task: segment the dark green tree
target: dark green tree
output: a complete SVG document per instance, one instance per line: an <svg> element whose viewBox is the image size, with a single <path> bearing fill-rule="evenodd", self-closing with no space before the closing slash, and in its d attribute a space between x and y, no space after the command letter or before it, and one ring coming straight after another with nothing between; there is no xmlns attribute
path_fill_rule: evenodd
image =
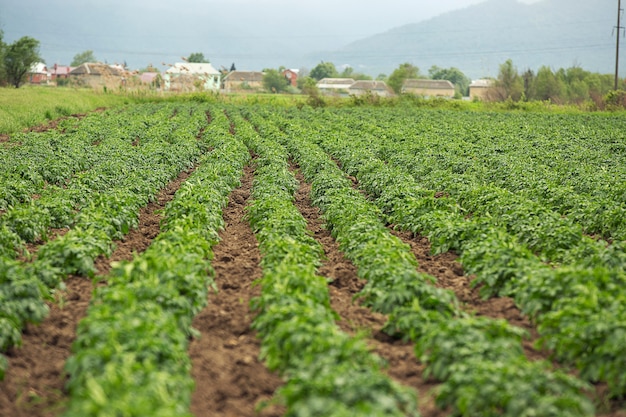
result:
<svg viewBox="0 0 626 417"><path fill-rule="evenodd" d="M447 80L454 84L457 92L458 93L463 96L469 96L469 91L470 79L460 70L454 67L448 68L441 68L437 66L432 66L429 70L429 75L431 79L436 80Z"/></svg>
<svg viewBox="0 0 626 417"><path fill-rule="evenodd" d="M405 80L418 78L420 76L419 72L419 68L407 62L402 64L392 72L388 79L387 83L392 90L398 94L401 92L402 86Z"/></svg>
<svg viewBox="0 0 626 417"><path fill-rule="evenodd" d="M286 91L289 85L289 82L285 76L279 71L275 69L264 69L263 83L264 87L268 92L274 93L278 93Z"/></svg>
<svg viewBox="0 0 626 417"><path fill-rule="evenodd" d="M197 52L195 53L191 53L186 59L187 62L192 63L209 63L210 61L204 57L203 53Z"/></svg>
<svg viewBox="0 0 626 417"><path fill-rule="evenodd" d="M19 39L13 43L7 46L4 56L4 66L8 83L17 88L24 82L26 76L32 65L43 60L39 54L39 40L26 36Z"/></svg>
<svg viewBox="0 0 626 417"><path fill-rule="evenodd" d="M84 63L90 63L97 62L97 60L92 50L87 50L82 52L75 55L70 65L74 67L82 65Z"/></svg>
<svg viewBox="0 0 626 417"><path fill-rule="evenodd" d="M323 61L313 68L310 73L310 77L315 79L318 81L324 78L333 78L338 77L339 74L334 64L330 62L323 62Z"/></svg>

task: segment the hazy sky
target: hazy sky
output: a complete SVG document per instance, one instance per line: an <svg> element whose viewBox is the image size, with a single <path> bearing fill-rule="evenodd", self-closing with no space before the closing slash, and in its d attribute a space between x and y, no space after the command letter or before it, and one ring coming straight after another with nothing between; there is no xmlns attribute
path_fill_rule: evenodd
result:
<svg viewBox="0 0 626 417"><path fill-rule="evenodd" d="M446 12L480 3L486 0L317 0L313 2L294 0L53 0L0 0L0 28L4 33L4 42L11 42L23 36L32 36L41 42L40 52L47 64L68 64L77 53L92 49L97 59L109 62L126 62L132 68L141 68L150 63L157 65L163 62L177 61L193 52L202 52L218 67L236 61L250 67L266 65L281 65L298 67L297 54L336 49L348 43L401 25L422 21ZM533 3L542 0L518 0L524 3ZM490 0L510 2L514 0Z"/></svg>

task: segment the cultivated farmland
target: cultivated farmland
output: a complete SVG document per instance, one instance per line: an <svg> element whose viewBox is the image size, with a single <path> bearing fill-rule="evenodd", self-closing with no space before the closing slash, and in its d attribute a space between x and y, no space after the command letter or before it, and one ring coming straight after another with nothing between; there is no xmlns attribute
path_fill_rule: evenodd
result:
<svg viewBox="0 0 626 417"><path fill-rule="evenodd" d="M626 119L615 115L488 113L392 107L307 108L180 102L133 105L63 120L53 130L15 134L0 145L0 373L0 416L436 416L626 416L626 193Z"/></svg>

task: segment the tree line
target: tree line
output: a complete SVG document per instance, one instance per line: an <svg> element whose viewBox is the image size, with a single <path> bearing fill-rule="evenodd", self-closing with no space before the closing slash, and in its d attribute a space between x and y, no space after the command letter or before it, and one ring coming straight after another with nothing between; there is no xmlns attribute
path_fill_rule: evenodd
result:
<svg viewBox="0 0 626 417"><path fill-rule="evenodd" d="M540 67L536 72L528 69L520 73L510 59L499 66L499 73L493 84L493 88L488 92L487 98L492 101L547 101L557 104L582 104L588 102L601 106L608 104L626 104L624 90L626 90L626 80L622 79L619 81L618 90L614 92L614 76L610 74L603 74L587 71L578 66L554 70L547 66Z"/></svg>

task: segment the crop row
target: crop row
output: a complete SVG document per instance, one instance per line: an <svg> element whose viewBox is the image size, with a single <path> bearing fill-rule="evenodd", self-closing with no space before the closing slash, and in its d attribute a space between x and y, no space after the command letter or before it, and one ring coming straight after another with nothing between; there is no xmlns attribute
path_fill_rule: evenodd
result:
<svg viewBox="0 0 626 417"><path fill-rule="evenodd" d="M620 244L603 247L592 256L582 257L574 265L551 266L544 263L538 258L514 236L508 233L489 217L469 216L452 199L424 188L403 168L378 159L352 136L338 135L336 128L331 135L319 135L326 149L338 158L347 172L358 177L359 183L375 200L388 216L390 222L402 228L428 236L435 247L441 251L453 249L460 253L466 273L476 274L475 284L483 284L483 294L511 295L526 314L536 319L544 346L553 350L560 360L579 369L582 378L592 382L607 381L613 393L619 395L626 390L626 379L621 371L626 363L626 357L622 348L624 337L623 325L626 314L623 302L625 277L623 271L624 252ZM315 132L320 132L323 126L313 125ZM309 119L306 126L312 126Z"/></svg>
<svg viewBox="0 0 626 417"><path fill-rule="evenodd" d="M409 168L419 181L430 188L445 191L453 195L466 192L468 187L475 189L477 185L489 185L484 191L491 193L508 194L505 203L520 204L527 209L532 201L569 218L582 226L585 232L622 240L626 237L626 175L624 168L626 160L623 118L570 116L502 115L490 114L481 116L461 113L449 114L422 112L418 117L399 111L375 118L362 113L356 117L343 118L347 127L357 127L370 138L370 146L378 151L380 157ZM547 218L543 224L549 229L554 220ZM543 210L532 214L551 217ZM412 123L404 123L409 117Z"/></svg>
<svg viewBox="0 0 626 417"><path fill-rule="evenodd" d="M259 156L255 161L256 169L252 195L253 201L249 208L248 217L259 242L262 255L263 276L261 280L262 294L252 302L258 313L253 325L262 341L261 355L271 370L278 370L287 380L277 394L287 406L287 416L393 416L418 415L415 394L409 389L402 387L381 372L382 360L370 352L362 338L353 338L340 331L335 322L337 317L331 308L326 278L316 275L316 268L321 265L322 247L310 236L304 219L293 203L293 195L299 185L289 170L286 151L270 137L258 134L233 111L237 134Z"/></svg>
<svg viewBox="0 0 626 417"><path fill-rule="evenodd" d="M95 272L94 261L98 256L109 256L117 239L121 239L129 230L137 225L139 209L156 196L157 192L181 171L190 168L205 147L196 137L200 125L191 118L178 122L191 126L191 129L179 129L172 138L172 129L155 130L145 146L135 147L121 136L112 136L102 142L96 157L99 162L87 171L71 178L66 187L50 190L48 202L54 202L55 210L38 199L9 208L0 218L4 232L1 244L7 243L4 237L9 236L9 242L3 249L0 265L0 352L21 342L21 331L26 322L39 322L49 313L45 301L52 298L53 292L68 274L91 275ZM40 247L33 262L14 259L17 247L22 244L27 230L31 238L45 235L54 220L59 221L59 213L69 216L71 229ZM6 368L6 359L0 355L0 377ZM115 127L120 120L113 117L109 120L106 115L100 115ZM197 113L194 117L207 123L205 113Z"/></svg>
<svg viewBox="0 0 626 417"><path fill-rule="evenodd" d="M107 278L108 285L97 288L86 316L79 324L77 338L73 345L74 354L68 361L70 401L65 416L115 415L190 416L189 405L194 383L190 375L190 361L187 354L188 338L194 334L190 320L206 305L208 289L213 286L212 247L218 242L218 232L224 225L222 211L228 200L228 195L239 183L243 168L249 159L248 151L241 143L228 137L225 117L213 119L217 128L205 130L206 141L215 149L201 158L198 167L176 193L174 198L166 207L160 233L147 250L130 261L117 264Z"/></svg>
<svg viewBox="0 0 626 417"><path fill-rule="evenodd" d="M319 139L316 130L301 129L285 122L286 136L274 130L273 134L287 147L307 178L312 182L312 195L315 204L321 208L327 222L345 254L358 268L358 274L368 282L359 295L363 303L375 310L389 315L389 320L385 327L388 332L416 342L416 356L426 363L426 376L431 376L443 382L437 398L441 407L451 406L458 415L592 415L593 406L581 392L585 384L559 371L551 371L549 363L530 362L524 355L520 339L526 335L521 329L510 326L504 321L473 317L461 311L453 293L434 287L434 278L417 272L417 263L409 248L390 233L381 220L383 214L359 193L331 159L314 142ZM263 126L263 120L257 119L258 126ZM271 115L273 120L279 119L278 115ZM353 145L345 141L345 146Z"/></svg>

